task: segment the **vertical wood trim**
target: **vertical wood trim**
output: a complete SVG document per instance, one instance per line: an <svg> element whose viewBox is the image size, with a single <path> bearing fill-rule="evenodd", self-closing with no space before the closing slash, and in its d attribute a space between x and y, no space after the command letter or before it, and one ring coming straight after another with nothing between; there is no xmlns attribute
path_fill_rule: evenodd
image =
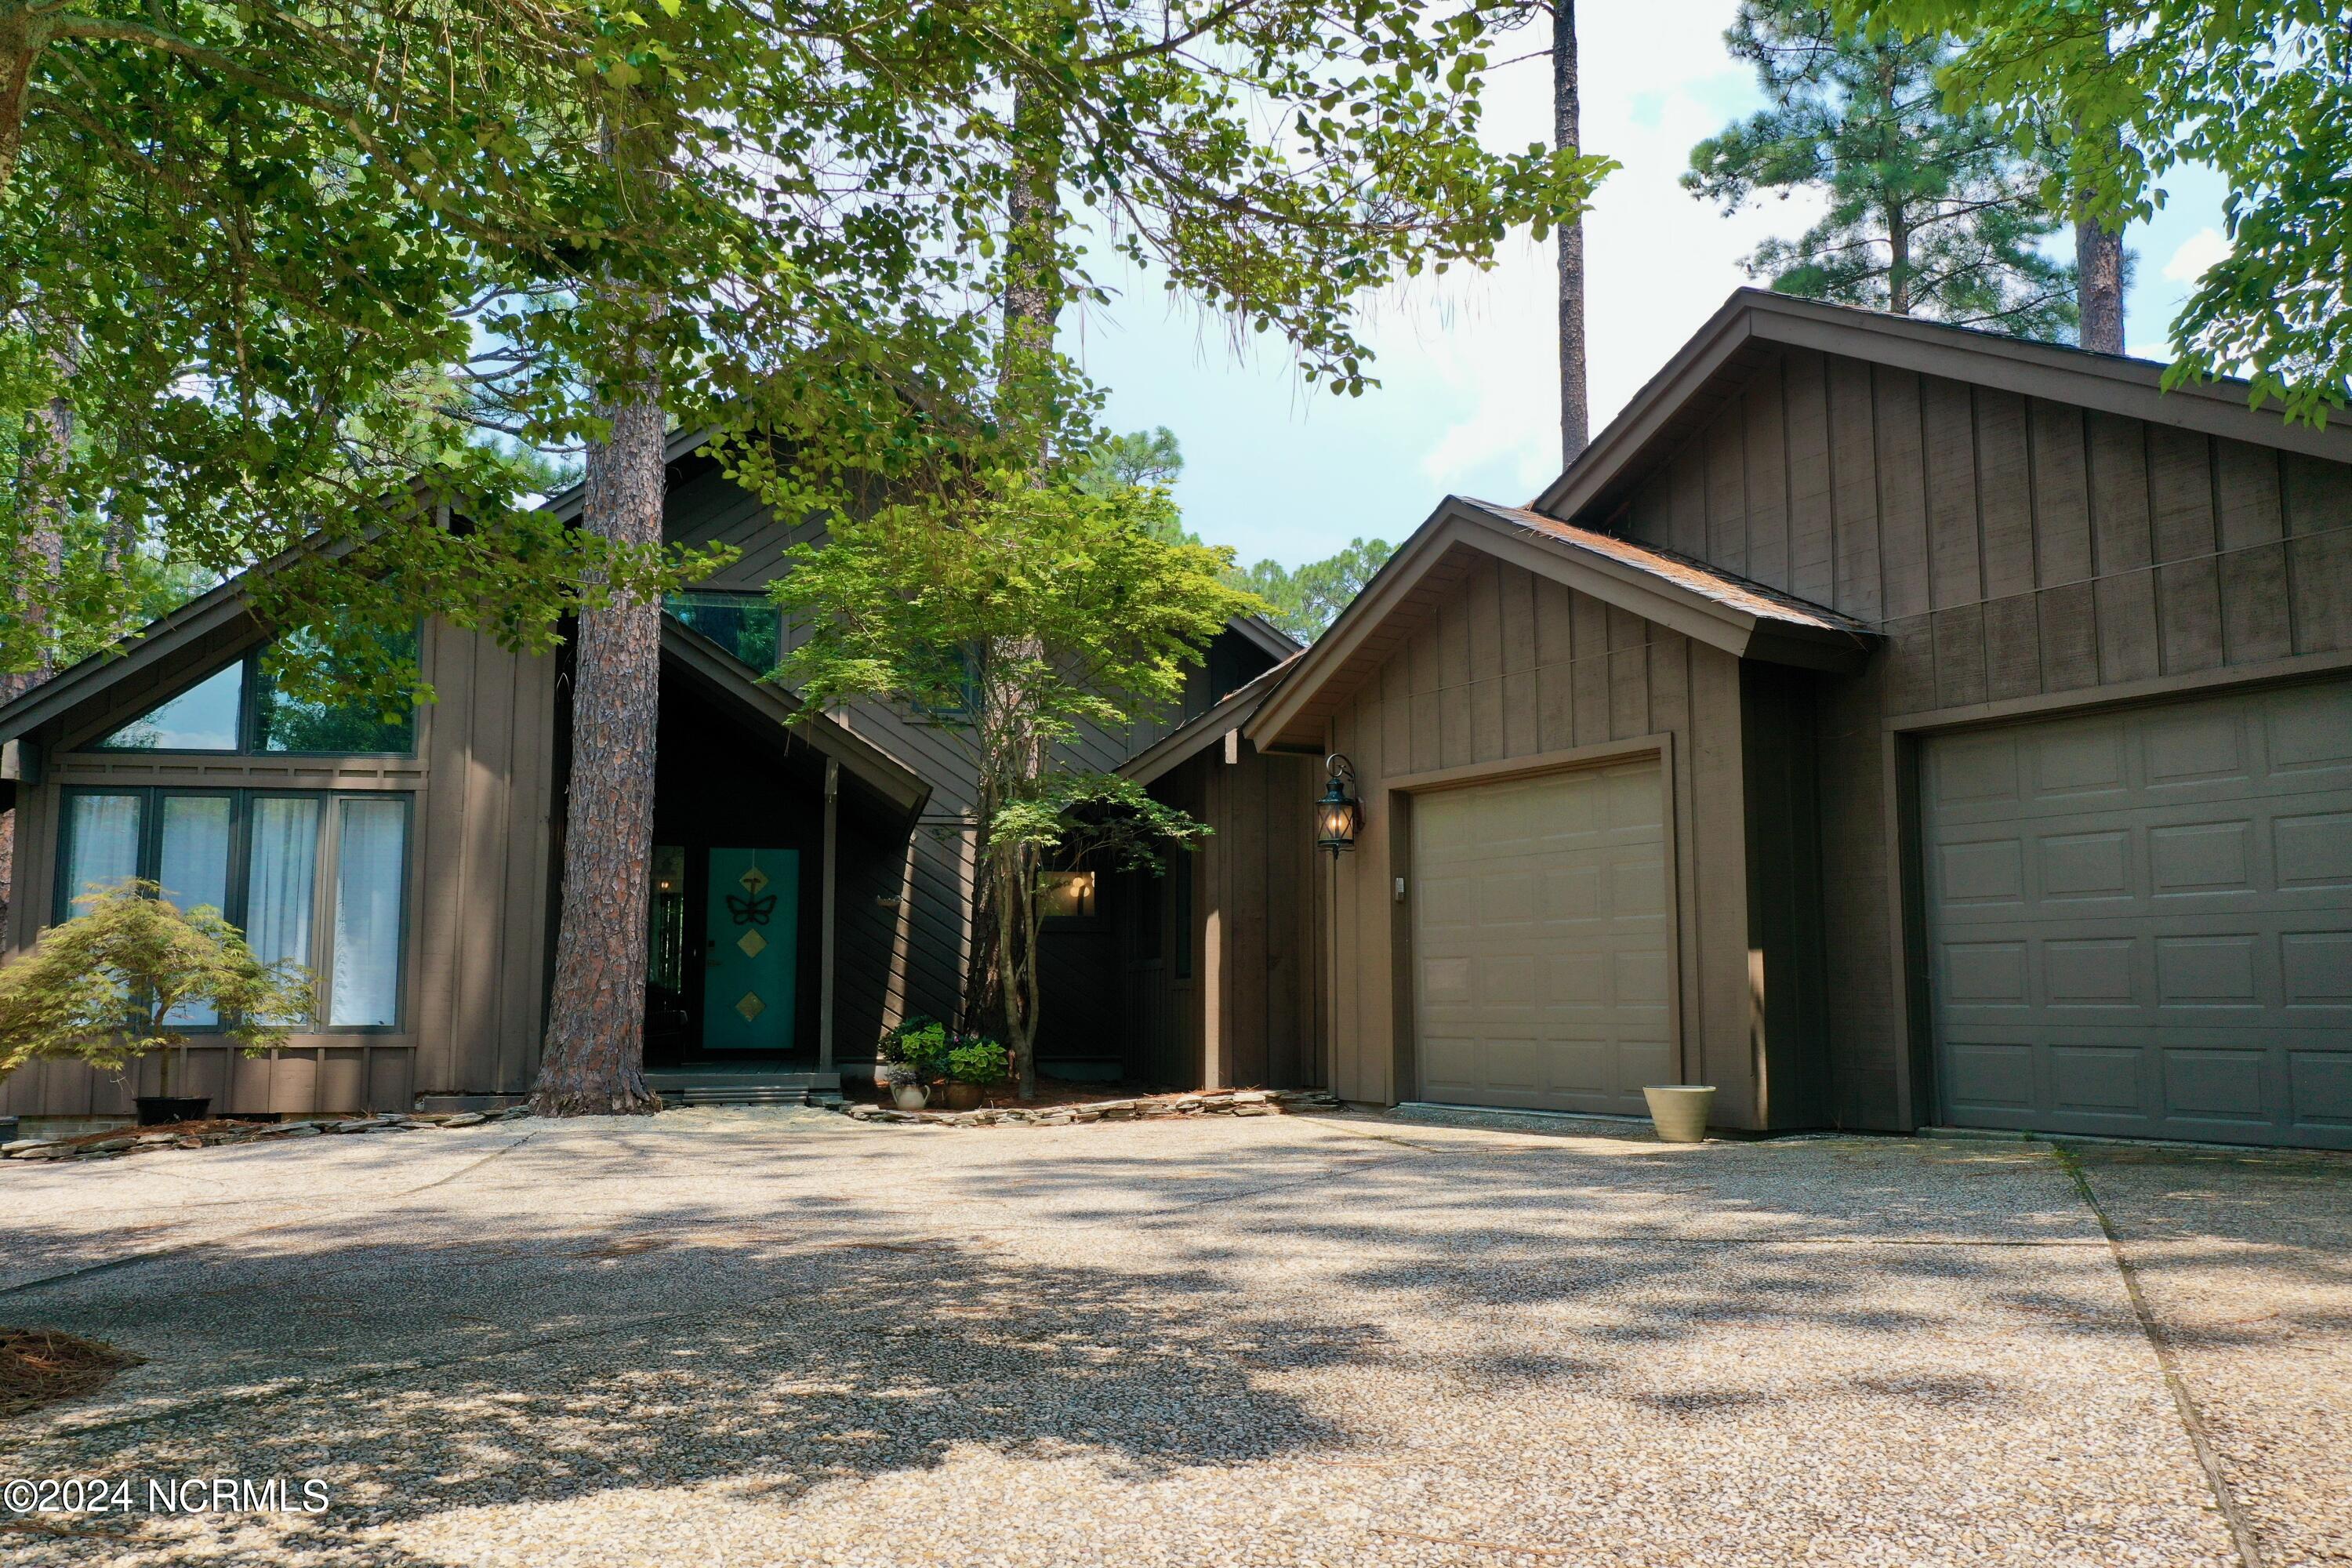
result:
<svg viewBox="0 0 2352 1568"><path fill-rule="evenodd" d="M825 762L822 839L819 1039L818 1070L823 1074L835 1070L836 931L838 910L838 839L839 761L829 756Z"/></svg>

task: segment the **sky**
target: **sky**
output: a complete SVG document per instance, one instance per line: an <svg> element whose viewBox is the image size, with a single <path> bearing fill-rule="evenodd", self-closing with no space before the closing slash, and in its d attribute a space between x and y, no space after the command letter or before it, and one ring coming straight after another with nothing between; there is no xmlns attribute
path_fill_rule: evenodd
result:
<svg viewBox="0 0 2352 1568"><path fill-rule="evenodd" d="M1492 269L1380 294L1360 313L1382 384L1352 400L1303 384L1281 350L1258 338L1237 358L1224 322L1168 301L1158 282L1097 256L1096 275L1118 297L1065 320L1065 346L1109 393L1106 419L1118 431L1165 425L1181 438L1187 467L1175 492L1189 528L1249 561L1269 556L1290 565L1328 554L1356 536L1401 540L1449 492L1521 504L1557 474L1559 437L1552 246L1513 237ZM1722 42L1735 0L1649 0L1639 5L1579 7L1584 147L1619 160L1586 217L1590 390L1595 435L1732 291L1749 283L1738 262L1766 236L1801 232L1819 211L1803 197L1776 198L1727 216L1677 184L1693 144L1762 105L1751 68L1730 58ZM2126 302L2129 352L2161 360L2169 320L2204 267L2222 254L2221 183L2202 170L2167 178L2171 199L2154 222L2126 231L2138 262ZM1500 147L1549 139L1549 62L1540 58L1498 68L1489 86L1487 144ZM1539 26L1505 40L1513 51L1545 47L1549 33Z"/></svg>

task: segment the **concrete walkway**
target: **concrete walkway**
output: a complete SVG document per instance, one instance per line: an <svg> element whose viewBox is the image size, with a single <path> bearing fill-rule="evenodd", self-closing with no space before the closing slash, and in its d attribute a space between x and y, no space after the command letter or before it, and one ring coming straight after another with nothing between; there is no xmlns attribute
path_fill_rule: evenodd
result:
<svg viewBox="0 0 2352 1568"><path fill-rule="evenodd" d="M683 1111L639 1122L540 1122L149 1155L109 1163L0 1168L0 1318L105 1338L152 1358L92 1400L47 1411L7 1434L5 1477L96 1476L131 1482L131 1511L0 1521L0 1560L36 1564L1152 1564L2307 1563L2352 1555L2352 1162L1850 1138L1691 1147L1349 1115L960 1131L869 1128L814 1112ZM150 1512L150 1479L227 1478L322 1483L324 1510Z"/></svg>

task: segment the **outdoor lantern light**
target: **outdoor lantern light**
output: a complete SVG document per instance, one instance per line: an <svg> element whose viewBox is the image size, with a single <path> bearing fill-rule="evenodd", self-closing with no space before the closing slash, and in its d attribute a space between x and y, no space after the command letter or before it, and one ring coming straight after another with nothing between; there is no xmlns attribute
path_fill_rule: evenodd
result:
<svg viewBox="0 0 2352 1568"><path fill-rule="evenodd" d="M1352 765L1343 754L1333 753L1326 762L1329 784L1315 807L1318 846L1337 856L1352 848L1362 820L1361 805L1350 795L1349 786L1354 779Z"/></svg>

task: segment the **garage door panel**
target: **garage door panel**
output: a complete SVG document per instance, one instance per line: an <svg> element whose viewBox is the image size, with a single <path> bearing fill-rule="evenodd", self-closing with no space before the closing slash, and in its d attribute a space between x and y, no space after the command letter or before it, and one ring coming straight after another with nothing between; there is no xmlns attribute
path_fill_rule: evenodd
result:
<svg viewBox="0 0 2352 1568"><path fill-rule="evenodd" d="M2273 694L2263 710L2266 748L2273 771L2287 773L2328 773L2352 774L2352 705L2329 688L2295 688Z"/></svg>
<svg viewBox="0 0 2352 1568"><path fill-rule="evenodd" d="M2131 835L2124 831L2110 829L2092 832L2041 836L2032 840L2032 862L2038 874L2031 879L2031 887L2045 900L2096 900L2131 897L2134 888Z"/></svg>
<svg viewBox="0 0 2352 1568"><path fill-rule="evenodd" d="M2282 817L2273 824L2273 837L2282 886L2299 888L2342 888L2352 886L2352 810Z"/></svg>
<svg viewBox="0 0 2352 1568"><path fill-rule="evenodd" d="M2255 1049L2211 1049L2175 1048L2163 1053L2167 1110L2173 1118L2267 1125L2273 1116L2265 1085L2271 1064L2268 1053Z"/></svg>
<svg viewBox="0 0 2352 1568"><path fill-rule="evenodd" d="M1930 986L1943 1115L1965 1124L2352 1147L2352 683L2339 682L2053 721L1928 742L1920 773ZM2015 758L2016 791L2001 797L2002 756Z"/></svg>
<svg viewBox="0 0 2352 1568"><path fill-rule="evenodd" d="M1413 815L1413 908L1420 1094L1428 1099L1523 1108L1622 1111L1638 1108L1643 1084L1673 1080L1668 1001L1671 980L1661 781L1655 762L1643 762L1431 794L1416 799Z"/></svg>
<svg viewBox="0 0 2352 1568"><path fill-rule="evenodd" d="M2136 1045L2104 1046L2054 1045L2048 1051L2049 1092L2053 1107L2060 1111L2142 1117L2148 1110L2145 1076L2147 1053Z"/></svg>
<svg viewBox="0 0 2352 1568"><path fill-rule="evenodd" d="M2122 723L2111 720L2090 721L2074 729L2038 733L2025 738L2028 787L2037 797L2066 799L2076 810L2085 795L2116 795L2128 791L2127 745Z"/></svg>
<svg viewBox="0 0 2352 1568"><path fill-rule="evenodd" d="M2130 938L2093 938L2043 942L2039 947L2043 982L2040 999L2046 1006L2065 1009L2136 1007L2140 1005L2141 988L2137 982L2141 942Z"/></svg>
<svg viewBox="0 0 2352 1568"><path fill-rule="evenodd" d="M2296 1127L2320 1132L2339 1131L2352 1133L2352 1055L2337 1050L2290 1052L2288 1062ZM2330 1138L2332 1147L2339 1142Z"/></svg>
<svg viewBox="0 0 2352 1568"><path fill-rule="evenodd" d="M2293 1009L2352 1008L2352 931L2293 931L2279 936L2284 1006Z"/></svg>
<svg viewBox="0 0 2352 1568"><path fill-rule="evenodd" d="M2244 712L2210 710L2189 711L2174 717L2155 719L2139 727L2142 776L2150 789L2161 792L2170 786L2246 779L2251 773L2251 752Z"/></svg>
<svg viewBox="0 0 2352 1568"><path fill-rule="evenodd" d="M2147 834L2150 893L2157 897L2207 893L2219 890L2252 889L2255 884L2253 823L2242 818L2152 827Z"/></svg>
<svg viewBox="0 0 2352 1568"><path fill-rule="evenodd" d="M1947 1041L1946 1063L1947 1092L1957 1106L1972 1110L2030 1111L2039 1101L2036 1085L2037 1047L2031 1042L2012 1040L1985 1041L1961 1038Z"/></svg>

